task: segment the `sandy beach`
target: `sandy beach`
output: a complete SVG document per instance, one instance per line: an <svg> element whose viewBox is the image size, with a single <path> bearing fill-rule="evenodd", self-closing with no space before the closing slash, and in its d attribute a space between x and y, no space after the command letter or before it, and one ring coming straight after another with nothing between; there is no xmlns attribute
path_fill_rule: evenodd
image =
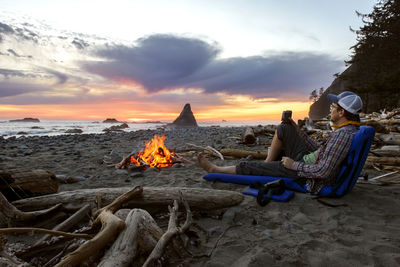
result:
<svg viewBox="0 0 400 267"><path fill-rule="evenodd" d="M400 186L396 185L385 186L363 183L358 183L351 193L340 199L327 199L332 203L348 204L344 207L328 207L319 203L310 195L296 193L294 198L286 203L271 202L265 208L258 205L254 197L246 196L240 205L209 214L195 214L194 221L200 227L192 229L199 235L196 244L189 247L192 254L199 255L210 252L219 238L223 234L210 257L197 257L186 254L181 258L172 254L165 263L166 266L400 266ZM123 169L117 170L103 163L104 157L117 162L133 151L139 152L154 134L166 135L165 145L170 149L174 149L177 154L194 150L189 143L201 146L211 146L217 149L226 148L235 148L256 151L266 151L271 141L271 136L259 136L256 146L248 146L238 143L237 138L243 133L244 128L201 127L197 128L164 128L124 133L65 135L50 137L29 137L0 139L0 169L28 168L49 170L59 176L76 177L80 182L69 184L60 184L59 191L93 188L132 187L136 185L166 187L180 187L222 189L241 192L245 186L232 184L207 182L202 177L207 173L198 166L194 157L186 157L186 162L172 167L159 170L152 168L140 172ZM208 157L213 163L231 165L237 163L238 159L221 160L213 157ZM19 235L8 240L24 245L28 235ZM377 174L375 170L365 169L371 178Z"/></svg>

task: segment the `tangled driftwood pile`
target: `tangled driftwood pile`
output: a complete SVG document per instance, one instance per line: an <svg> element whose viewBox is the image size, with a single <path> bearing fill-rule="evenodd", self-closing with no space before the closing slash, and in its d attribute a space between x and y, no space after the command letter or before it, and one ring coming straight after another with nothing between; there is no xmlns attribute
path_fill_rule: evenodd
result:
<svg viewBox="0 0 400 267"><path fill-rule="evenodd" d="M136 186L130 190L126 188L114 188L92 189L69 191L32 198L23 199L10 203L0 192L0 220L7 223L9 227L0 229L0 266L30 266L27 262L35 266L80 266L84 265L111 266L130 266L134 261L136 265L150 266L160 265L165 258L174 253L180 255L187 250L188 243L181 240L190 240L182 236L193 224L192 211L205 211L222 209L239 204L245 198L240 193L222 190L177 187L171 188L142 187ZM7 245L6 235L15 233L46 234L32 245L10 249ZM168 205L170 215L168 225L165 233L156 222L157 217L152 217L164 211ZM186 217L183 225L179 226L178 203L182 203L186 211Z"/></svg>

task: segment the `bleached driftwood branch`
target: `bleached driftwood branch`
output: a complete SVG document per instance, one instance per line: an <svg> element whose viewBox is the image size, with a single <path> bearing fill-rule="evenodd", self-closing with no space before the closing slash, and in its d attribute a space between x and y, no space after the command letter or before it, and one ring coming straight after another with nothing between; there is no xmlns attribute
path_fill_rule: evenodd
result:
<svg viewBox="0 0 400 267"><path fill-rule="evenodd" d="M211 154L215 156L221 158L219 159L224 160L224 158L222 154L214 148L210 146L203 147L201 146L196 145L191 143L187 143L187 145L188 145L201 150L207 151Z"/></svg>
<svg viewBox="0 0 400 267"><path fill-rule="evenodd" d="M143 188L141 186L137 186L120 196L116 199L109 205L102 209L97 217L93 223L93 225L101 224L102 226L101 231L92 239L86 242L82 245L76 250L71 253L64 259L55 266L76 266L80 264L91 256L96 254L102 249L111 241L117 237L118 233L122 231L125 227L125 222L123 221L113 214L113 211L117 210L119 207L132 198L136 197L143 192Z"/></svg>
<svg viewBox="0 0 400 267"><path fill-rule="evenodd" d="M177 214L179 206L177 200L174 201L174 206L169 208L170 214L170 218L168 226L168 230L163 235L160 239L150 255L147 259L143 266L154 266L157 260L159 260L163 254L166 246L173 237L178 234L181 234L188 230L192 222L192 216L189 205L185 199L181 195L181 200L185 207L186 211L186 221L182 227L177 227Z"/></svg>

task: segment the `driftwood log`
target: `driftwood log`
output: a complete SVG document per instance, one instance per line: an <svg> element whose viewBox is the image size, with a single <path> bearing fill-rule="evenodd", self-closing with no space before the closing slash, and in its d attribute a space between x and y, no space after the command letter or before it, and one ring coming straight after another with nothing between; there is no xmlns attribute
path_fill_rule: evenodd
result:
<svg viewBox="0 0 400 267"><path fill-rule="evenodd" d="M241 194L233 191L196 188L174 187L145 187L142 196L131 200L124 204L124 208L141 208L153 213L159 212L167 210L167 206L172 203L175 199L179 199L180 190L188 203L193 210L213 210L226 208L240 204L245 197ZM103 205L107 205L112 202L115 198L128 191L130 188L125 187L121 188L109 188L85 189L61 192L56 194L41 196L28 199L22 199L11 203L21 210L34 210L43 209L58 203L62 203L67 208L79 208L84 203L91 205L92 209L98 208L95 202L96 195L100 196Z"/></svg>
<svg viewBox="0 0 400 267"><path fill-rule="evenodd" d="M19 191L23 195L24 193L41 194L50 194L58 192L58 182L54 173L45 170L39 169L14 169L6 170L2 169L4 170L0 170L0 190L2 191L10 187L17 195ZM4 181L8 181L8 185L4 185Z"/></svg>
<svg viewBox="0 0 400 267"><path fill-rule="evenodd" d="M125 222L123 221L113 214L113 212L122 206L125 202L142 194L143 190L142 186L136 186L115 199L112 203L108 205L103 209L101 209L99 214L93 223L93 226L100 224L102 225L100 232L92 239L86 242L76 250L71 253L65 258L55 266L77 266L86 260L91 256L97 256L100 251L110 242L114 240L118 235L125 227Z"/></svg>
<svg viewBox="0 0 400 267"><path fill-rule="evenodd" d="M29 221L37 218L37 217L51 213L57 210L61 207L61 204L56 204L52 206L50 204L49 208L28 212L24 212L20 210L13 205L6 199L2 193L0 193L0 215L3 219L1 221L7 221L10 223L13 221L17 222L24 221ZM0 222L0 227L5 225Z"/></svg>
<svg viewBox="0 0 400 267"><path fill-rule="evenodd" d="M253 128L249 127L248 126L245 130L244 134L243 135L243 143L248 144L253 144L257 141L256 140L255 134Z"/></svg>
<svg viewBox="0 0 400 267"><path fill-rule="evenodd" d="M119 232L125 227L125 223L110 212L106 210L99 214L98 219L102 225L102 230L92 239L86 242L80 247L69 255L55 266L77 266L91 256L91 255L96 254L103 248L112 240L116 237Z"/></svg>
<svg viewBox="0 0 400 267"><path fill-rule="evenodd" d="M251 155L254 159L265 159L267 158L267 154L266 152L254 151L250 151L235 149L221 149L220 151L222 155L227 156L231 156L237 158L244 158Z"/></svg>
<svg viewBox="0 0 400 267"><path fill-rule="evenodd" d="M126 227L120 234L109 250L106 252L98 266L100 267L116 266L114 267L130 266L136 257L140 254L144 254L148 255L153 249L162 235L163 232L148 212L140 209L132 209L129 213L125 221Z"/></svg>
<svg viewBox="0 0 400 267"><path fill-rule="evenodd" d="M361 125L365 125L374 127L377 133L385 133L385 134L389 133L389 131L384 125L379 122L381 121L372 120L369 120L365 121L361 121Z"/></svg>
<svg viewBox="0 0 400 267"><path fill-rule="evenodd" d="M107 210L113 213L115 213L122 205L130 200L143 195L143 188L140 186L136 186L136 187L129 191L119 196L110 204L98 210L94 215L94 217L97 217L102 211Z"/></svg>
<svg viewBox="0 0 400 267"><path fill-rule="evenodd" d="M199 149L203 151L203 152L217 157L221 159L222 160L224 160L224 158L222 154L214 148L210 146L208 146L204 147L200 146L190 143L188 143L186 144L197 149Z"/></svg>
<svg viewBox="0 0 400 267"><path fill-rule="evenodd" d="M399 166L400 164L400 157L377 157L369 156L367 159L367 161L380 164L386 165Z"/></svg>
<svg viewBox="0 0 400 267"><path fill-rule="evenodd" d="M86 204L66 220L54 227L52 230L57 231L67 231L69 230L82 220L84 217L89 215L90 211L90 206ZM39 245L44 242L51 236L49 235L44 235L42 238L37 241L34 245L35 246Z"/></svg>
<svg viewBox="0 0 400 267"><path fill-rule="evenodd" d="M54 235L58 235L68 237L77 238L81 238L90 239L91 237L90 235L86 234L80 234L68 233L60 231L57 231L39 228L25 227L19 227L17 228L0 228L0 234L20 233L28 233L32 234L37 233L41 233Z"/></svg>

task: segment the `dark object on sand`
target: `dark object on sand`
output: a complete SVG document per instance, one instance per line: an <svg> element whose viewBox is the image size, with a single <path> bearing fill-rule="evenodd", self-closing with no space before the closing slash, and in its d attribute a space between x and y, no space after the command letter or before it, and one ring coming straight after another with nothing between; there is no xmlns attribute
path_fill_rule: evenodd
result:
<svg viewBox="0 0 400 267"><path fill-rule="evenodd" d="M245 131L243 135L243 143L248 144L254 144L256 141L255 132L254 134L253 128L249 127L248 126L245 130Z"/></svg>
<svg viewBox="0 0 400 267"><path fill-rule="evenodd" d="M285 185L283 179L278 179L280 180L273 181L261 186L261 188L259 188L259 191L257 197L257 202L260 206L264 206L268 204L270 201L272 197L272 195L280 195L284 193L285 189ZM264 194L267 194L265 198Z"/></svg>
<svg viewBox="0 0 400 267"><path fill-rule="evenodd" d="M11 120L8 122L40 122L40 120L36 118L26 118L22 119Z"/></svg>
<svg viewBox="0 0 400 267"><path fill-rule="evenodd" d="M84 132L80 129L75 128L73 129L69 129L64 132L66 133L73 134L77 133L81 133Z"/></svg>
<svg viewBox="0 0 400 267"><path fill-rule="evenodd" d="M192 111L191 112L191 108L190 104L186 104L177 119L175 119L171 125L173 126L184 127L198 127L197 123Z"/></svg>
<svg viewBox="0 0 400 267"><path fill-rule="evenodd" d="M123 123L120 125L114 125L108 128L103 129L104 132L118 131L120 131L118 132L123 131L123 129L129 128L129 125L127 123Z"/></svg>

